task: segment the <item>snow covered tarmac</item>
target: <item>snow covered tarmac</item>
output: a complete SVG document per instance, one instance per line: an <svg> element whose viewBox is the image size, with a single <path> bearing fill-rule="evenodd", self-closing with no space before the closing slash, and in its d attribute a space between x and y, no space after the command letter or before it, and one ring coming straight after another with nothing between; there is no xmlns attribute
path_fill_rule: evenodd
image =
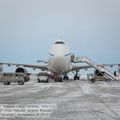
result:
<svg viewBox="0 0 120 120"><path fill-rule="evenodd" d="M39 83L34 79L32 79L32 80L26 83L22 86L20 86L16 84L12 84L8 86L6 86L2 84L0 84L0 104L51 104L55 104L57 108L54 110L50 116L45 118L39 117L21 117L9 118L11 117L5 118L1 118L1 120L120 120L120 83L111 81L107 83L103 81L97 81L96 83L92 83L89 81L76 81L72 80L68 81L64 81L63 83L56 83L52 82L48 83Z"/></svg>

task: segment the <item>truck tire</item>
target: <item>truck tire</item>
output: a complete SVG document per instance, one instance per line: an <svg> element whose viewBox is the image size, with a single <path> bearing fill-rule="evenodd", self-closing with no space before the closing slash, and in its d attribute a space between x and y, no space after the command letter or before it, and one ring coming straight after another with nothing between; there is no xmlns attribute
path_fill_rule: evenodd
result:
<svg viewBox="0 0 120 120"><path fill-rule="evenodd" d="M63 82L63 78L62 80L60 77L59 82Z"/></svg>
<svg viewBox="0 0 120 120"><path fill-rule="evenodd" d="M38 80L38 83L40 83L42 82Z"/></svg>
<svg viewBox="0 0 120 120"><path fill-rule="evenodd" d="M5 85L10 85L10 82L9 81L5 81L4 84Z"/></svg>
<svg viewBox="0 0 120 120"><path fill-rule="evenodd" d="M95 83L95 79L91 79L91 82L94 83Z"/></svg>
<svg viewBox="0 0 120 120"><path fill-rule="evenodd" d="M40 82L41 84L41 80L39 79L37 79L39 84Z"/></svg>
<svg viewBox="0 0 120 120"><path fill-rule="evenodd" d="M29 80L25 77L24 76L24 81L27 82Z"/></svg>
<svg viewBox="0 0 120 120"><path fill-rule="evenodd" d="M46 83L48 83L48 79L47 78Z"/></svg>

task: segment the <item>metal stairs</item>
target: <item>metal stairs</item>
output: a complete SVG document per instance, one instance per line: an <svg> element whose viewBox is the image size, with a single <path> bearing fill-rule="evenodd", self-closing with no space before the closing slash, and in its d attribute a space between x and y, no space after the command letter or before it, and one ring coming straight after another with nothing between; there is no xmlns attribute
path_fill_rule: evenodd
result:
<svg viewBox="0 0 120 120"><path fill-rule="evenodd" d="M89 59L90 58L84 57L75 57L74 60L75 63L83 62L88 64L92 67L93 67L101 72L104 72L105 73L105 77L113 80L118 81L120 80L120 78L113 75L115 74L111 73L112 72L107 69L99 65L98 65L94 62Z"/></svg>

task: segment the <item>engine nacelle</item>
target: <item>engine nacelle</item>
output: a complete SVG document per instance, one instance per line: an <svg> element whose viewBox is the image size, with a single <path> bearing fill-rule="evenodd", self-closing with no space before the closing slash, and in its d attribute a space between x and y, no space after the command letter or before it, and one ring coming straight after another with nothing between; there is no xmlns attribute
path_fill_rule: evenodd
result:
<svg viewBox="0 0 120 120"><path fill-rule="evenodd" d="M15 72L20 73L28 73L27 69L26 69L22 67L18 67L15 71Z"/></svg>
<svg viewBox="0 0 120 120"><path fill-rule="evenodd" d="M19 67L14 71L17 73L25 73L24 76L25 83L26 82L30 80L30 73L28 73L27 69L26 69L23 67Z"/></svg>

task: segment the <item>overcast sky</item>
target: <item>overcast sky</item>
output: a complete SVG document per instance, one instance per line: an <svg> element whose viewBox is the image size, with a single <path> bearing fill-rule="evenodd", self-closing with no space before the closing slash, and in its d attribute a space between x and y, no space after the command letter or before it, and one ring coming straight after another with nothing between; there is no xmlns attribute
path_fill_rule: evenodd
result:
<svg viewBox="0 0 120 120"><path fill-rule="evenodd" d="M34 64L38 59L42 59L47 60L48 58L48 51L51 45L57 39L61 38L69 45L72 53L73 51L76 56L86 56L98 63L120 63L120 0L0 0L0 62L29 63Z"/></svg>

